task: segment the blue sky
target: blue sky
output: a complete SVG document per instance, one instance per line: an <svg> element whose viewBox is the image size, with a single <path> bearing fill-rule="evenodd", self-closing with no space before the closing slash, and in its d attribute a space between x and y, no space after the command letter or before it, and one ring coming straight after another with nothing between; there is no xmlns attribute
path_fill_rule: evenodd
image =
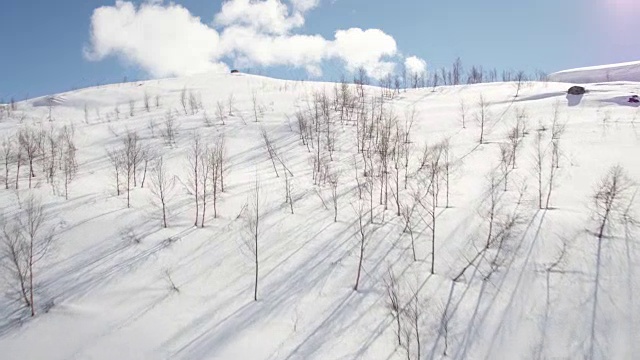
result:
<svg viewBox="0 0 640 360"><path fill-rule="evenodd" d="M640 0L530 0L524 1L502 0L477 1L473 0L320 0L319 6L305 13L305 24L292 30L293 34L317 34L332 40L336 30L358 27L380 29L395 39L397 46L396 60L404 56L414 55L426 60L429 69L446 66L459 55L465 65L480 64L488 68L555 71L567 68L627 61L640 60L640 37L637 30L637 21L640 17ZM109 55L100 61L89 61L83 54L83 47L90 45L91 16L95 8L114 5L115 1L91 0L48 1L44 0L6 1L0 13L0 101L13 97L20 99L104 83L150 77L148 69L132 60ZM221 0L174 0L205 24L213 27L214 15L221 10ZM285 66L264 67L262 73L276 77L305 78L306 71ZM322 62L322 79L335 80L348 71L339 61Z"/></svg>

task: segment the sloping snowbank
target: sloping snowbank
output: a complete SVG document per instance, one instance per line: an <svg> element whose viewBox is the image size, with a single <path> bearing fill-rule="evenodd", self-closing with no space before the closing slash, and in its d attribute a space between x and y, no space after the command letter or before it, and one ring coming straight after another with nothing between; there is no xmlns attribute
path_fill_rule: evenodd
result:
<svg viewBox="0 0 640 360"><path fill-rule="evenodd" d="M602 82L625 81L631 81L633 82L640 81L640 61L632 62L580 68L566 70L554 73L549 75L549 80L555 82L578 83L593 83Z"/></svg>
<svg viewBox="0 0 640 360"><path fill-rule="evenodd" d="M158 359L327 360L342 359L393 360L410 359L504 359L549 358L634 359L639 352L640 314L640 243L633 229L612 226L599 247L591 217L594 188L610 167L619 163L636 183L640 178L640 109L624 100L639 87L635 84L601 84L587 96L566 98L566 84L534 82L517 92L512 82L408 90L380 104L380 88L365 87L364 110L314 104L315 99L332 98L341 84L277 80L252 75L204 74L188 77L94 87L17 103L17 109L0 122L0 150L5 139L19 145L17 134L30 128L44 145L31 174L24 156L18 173L16 160L9 167L9 189L4 189L5 164L0 151L0 239L6 219L13 219L31 193L42 199L49 219L42 228L55 230L54 247L35 267L35 318L16 298L11 275L0 265L0 359ZM107 151L120 149L129 132L136 134L146 150L161 157L174 184L166 201L168 227L163 229L150 168L145 185L132 181L130 208L122 185L118 195L115 173ZM189 164L194 133L208 146L224 135L228 167L214 214L212 191L207 196L207 210L196 213ZM56 135L65 124L74 135L78 168L69 190L69 199L59 195L62 170L46 167ZM260 185L259 281L258 301L253 301L254 267L246 241L246 210L257 179ZM388 201L379 178L382 171L373 119L383 119L381 108L389 119L379 132L398 151L389 160ZM442 158L448 170L438 186L429 186L428 168L443 138L450 144ZM403 347L398 345L397 325L390 310L387 285L390 271L397 277ZM318 155L336 180L337 218L328 182L321 183L313 158ZM504 145L513 146L513 128L520 134L512 165L501 174ZM273 165L262 138L263 129L292 175ZM364 249L359 241L362 209L367 209ZM170 119L175 120L175 140L165 141ZM543 188L538 184L536 152L540 150ZM361 252L363 259L358 292L353 290ZM439 191L440 204L429 203L428 189ZM437 224L432 222L427 206L437 206ZM630 202L629 213L640 213L640 201ZM284 200L287 180L294 212ZM539 209L542 194L548 198L550 209ZM347 99L362 91L350 84ZM315 137L303 144L301 129ZM53 107L41 99L61 99ZM188 110L192 101L204 109ZM490 239L494 245L480 253ZM145 178L142 164L137 179ZM193 227L198 213L201 227ZM315 117L320 108L328 115Z"/></svg>

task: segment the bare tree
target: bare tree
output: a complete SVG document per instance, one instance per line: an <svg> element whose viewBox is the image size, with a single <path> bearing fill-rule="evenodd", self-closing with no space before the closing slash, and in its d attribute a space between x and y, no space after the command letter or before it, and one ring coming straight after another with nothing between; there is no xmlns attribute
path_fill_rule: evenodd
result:
<svg viewBox="0 0 640 360"><path fill-rule="evenodd" d="M204 228L208 196L209 196L208 189L209 174L211 162L209 160L212 156L212 149L208 146L206 146L201 154L201 159L199 160L200 166L199 177L199 181L201 185L202 214L201 219L201 227Z"/></svg>
<svg viewBox="0 0 640 360"><path fill-rule="evenodd" d="M129 116L132 117L134 116L135 110L135 100L131 99L130 101L129 99Z"/></svg>
<svg viewBox="0 0 640 360"><path fill-rule="evenodd" d="M147 91L144 92L143 103L144 107L147 112L150 112L150 97Z"/></svg>
<svg viewBox="0 0 640 360"><path fill-rule="evenodd" d="M233 116L234 106L235 101L234 94L232 93L230 93L227 100L228 110L228 115L229 117Z"/></svg>
<svg viewBox="0 0 640 360"><path fill-rule="evenodd" d="M68 199L69 185L77 173L78 167L76 156L77 149L73 140L74 133L72 128L65 127L63 129L61 134L62 142L60 150L61 154L60 158L64 179L64 185L65 199Z"/></svg>
<svg viewBox="0 0 640 360"><path fill-rule="evenodd" d="M55 131L55 130L52 126L46 136L45 145L46 149L42 149L43 154L42 158L43 162L47 163L46 167L47 181L53 185L57 162L56 163L59 148L61 144L62 137L60 133Z"/></svg>
<svg viewBox="0 0 640 360"><path fill-rule="evenodd" d="M524 84L524 83L528 81L526 74L523 70L521 70L516 73L514 81L514 85L516 88L516 93L514 97L517 98Z"/></svg>
<svg viewBox="0 0 640 360"><path fill-rule="evenodd" d="M31 297L29 293L29 261L28 246L20 229L15 222L11 223L3 221L4 222L2 230L0 234L2 242L0 244L0 253L3 259L1 263L7 271L9 280L14 283L10 285L15 287L15 291L27 307L31 308Z"/></svg>
<svg viewBox="0 0 640 360"><path fill-rule="evenodd" d="M175 138L177 134L178 126L176 119L171 110L168 110L165 115L164 123L163 124L164 126L161 131L162 136L164 139L166 144L173 147L176 143Z"/></svg>
<svg viewBox="0 0 640 360"><path fill-rule="evenodd" d="M555 168L559 168L560 158L560 140L566 129L566 123L560 122L559 119L559 109L560 103L556 102L554 106L554 114L552 122L552 134L551 138L552 144L552 156Z"/></svg>
<svg viewBox="0 0 640 360"><path fill-rule="evenodd" d="M543 195L543 173L544 163L546 152L543 148L542 143L543 131L538 131L536 136L536 140L535 145L536 145L535 160L535 168L537 177L538 193L538 203L539 209L543 209L542 201Z"/></svg>
<svg viewBox="0 0 640 360"><path fill-rule="evenodd" d="M35 316L36 311L34 296L35 289L34 274L34 267L48 252L54 237L54 229L46 225L49 218L40 200L30 195L23 204L23 208L11 224L5 224L3 232L3 253L9 260L11 269L23 299L31 311L31 316Z"/></svg>
<svg viewBox="0 0 640 360"><path fill-rule="evenodd" d="M603 240L608 230L622 224L629 213L627 204L634 199L634 194L633 189L635 185L622 166L617 165L610 168L608 172L600 181L593 196L594 206L594 218L597 225L597 229L596 233L598 241Z"/></svg>
<svg viewBox="0 0 640 360"><path fill-rule="evenodd" d="M511 160L511 168L513 171L516 167L517 154L520 147L521 139L522 139L520 133L519 124L517 124L508 132L508 138L510 146Z"/></svg>
<svg viewBox="0 0 640 360"><path fill-rule="evenodd" d="M218 101L216 107L216 111L215 116L216 114L216 119L222 123L222 125L225 125L225 120L226 116L225 107L224 103L222 101Z"/></svg>
<svg viewBox="0 0 640 360"><path fill-rule="evenodd" d="M182 106L185 115L187 115L188 114L187 109L187 91L186 87L184 87L181 92L180 95L180 102Z"/></svg>
<svg viewBox="0 0 640 360"><path fill-rule="evenodd" d="M14 161L15 153L15 147L14 143L12 139L8 137L5 137L0 145L0 150L4 162L5 170L5 189L9 189L9 180L10 164Z"/></svg>
<svg viewBox="0 0 640 360"><path fill-rule="evenodd" d="M51 122L53 121L52 112L53 108L55 105L55 98L52 96L50 96L46 98L46 99L48 111L48 121Z"/></svg>
<svg viewBox="0 0 640 360"><path fill-rule="evenodd" d="M245 216L245 228L246 234L244 241L245 246L249 251L253 258L255 267L254 296L254 301L258 301L259 259L259 251L258 243L260 231L259 223L260 217L260 185L256 174L256 178L253 191L248 201Z"/></svg>
<svg viewBox="0 0 640 360"><path fill-rule="evenodd" d="M26 155L29 166L29 188L33 187L32 186L32 178L35 177L34 166L34 162L39 153L40 147L39 139L40 135L34 129L25 128L20 131L18 138L20 146L22 149L24 154Z"/></svg>
<svg viewBox="0 0 640 360"><path fill-rule="evenodd" d="M485 97L481 94L478 101L478 109L475 115L475 121L479 124L480 128L480 132L479 143L482 144L484 143L485 130L489 124L489 118L488 105L484 98Z"/></svg>
<svg viewBox="0 0 640 360"><path fill-rule="evenodd" d="M200 101L199 101L197 96L192 92L189 92L189 107L191 111L191 114L194 115L199 111L200 105Z"/></svg>
<svg viewBox="0 0 640 360"><path fill-rule="evenodd" d="M156 198L162 210L162 219L163 227L167 229L167 203L170 198L175 183L171 177L167 175L163 158L161 155L155 162L151 178L151 191Z"/></svg>
<svg viewBox="0 0 640 360"><path fill-rule="evenodd" d="M494 237L494 229L496 221L498 214L500 197L498 193L498 188L500 181L494 172L490 176L489 199L488 208L485 214L483 214L485 219L487 220L488 226L486 242L485 248L489 248L491 244Z"/></svg>
<svg viewBox="0 0 640 360"><path fill-rule="evenodd" d="M221 181L222 167L224 163L223 157L224 155L224 138L221 136L214 140L213 148L208 152L208 157L207 161L209 162L208 167L209 167L210 175L211 192L213 196L214 218L217 218L217 202L218 196L221 190L220 185Z"/></svg>
<svg viewBox="0 0 640 360"><path fill-rule="evenodd" d="M460 58L461 57L457 57L452 67L452 85L457 85L461 84L462 80L463 69L462 62Z"/></svg>
<svg viewBox="0 0 640 360"><path fill-rule="evenodd" d="M447 311L448 307L444 306L440 308L440 318L439 335L444 337L444 343L443 356L448 357L449 340L450 324L452 314Z"/></svg>
<svg viewBox="0 0 640 360"><path fill-rule="evenodd" d="M429 218L428 221L423 219L424 222L431 231L431 273L435 275L435 259L437 219L437 210L440 187L441 178L443 166L444 143L439 143L429 149L426 156L428 165L428 174L422 180L422 188L425 189L423 194L417 196L416 200L420 207L425 210Z"/></svg>
<svg viewBox="0 0 640 360"><path fill-rule="evenodd" d="M439 83L440 78L437 71L434 71L432 77L432 90L434 93L436 89L439 84Z"/></svg>
<svg viewBox="0 0 640 360"><path fill-rule="evenodd" d="M417 192L415 192L412 197L412 204L403 204L401 208L401 215L403 219L404 223L404 227L403 232L408 232L410 236L411 240L411 247L412 251L413 261L417 261L415 246L414 229L414 214L416 210L417 202L416 200L418 196Z"/></svg>
<svg viewBox="0 0 640 360"><path fill-rule="evenodd" d="M285 203L289 205L291 213L292 214L294 214L294 202L292 194L293 187L292 182L292 175L291 177L285 169L284 173L285 177Z"/></svg>
<svg viewBox="0 0 640 360"><path fill-rule="evenodd" d="M339 193L338 195L338 185L340 177L340 171L334 171L328 175L328 179L331 192L331 197L334 210L334 222L337 222Z"/></svg>
<svg viewBox="0 0 640 360"><path fill-rule="evenodd" d="M227 153L226 138L224 133L222 133L216 138L217 154L217 158L219 170L220 192L225 192L225 175L229 170L228 155ZM287 167L282 160L278 157L279 160L285 170L292 176L294 175L289 171Z"/></svg>
<svg viewBox="0 0 640 360"><path fill-rule="evenodd" d="M84 107L84 117L85 123L89 124L89 110L87 105L85 102Z"/></svg>
<svg viewBox="0 0 640 360"><path fill-rule="evenodd" d="M118 197L120 195L122 170L124 161L122 156L123 154L120 149L115 149L109 150L107 152L108 157L113 168L113 175L115 176L116 184L116 193Z"/></svg>
<svg viewBox="0 0 640 360"><path fill-rule="evenodd" d="M367 212L363 201L358 201L357 206L353 206L356 213L357 221L357 226L359 245L359 256L357 274L355 283L354 287L354 291L358 291L361 275L364 258L365 254L365 250L368 237L370 234L369 228L372 222L365 220L366 212Z"/></svg>
<svg viewBox="0 0 640 360"><path fill-rule="evenodd" d="M147 124L147 128L150 130L152 139L153 138L156 138L156 126L155 119L151 118L149 118Z"/></svg>
<svg viewBox="0 0 640 360"><path fill-rule="evenodd" d="M459 105L461 121L463 129L466 128L467 108L465 102L463 98L461 98L460 101L460 107Z"/></svg>
<svg viewBox="0 0 640 360"><path fill-rule="evenodd" d="M418 292L416 290L412 290L413 295L410 299L405 308L403 314L405 317L405 321L408 325L407 327L407 331L413 332L413 337L416 342L416 359L421 359L421 327L420 327L422 311L422 305L420 304ZM406 349L409 357L411 349L410 341L406 345ZM409 340L412 336L408 336Z"/></svg>
<svg viewBox="0 0 640 360"><path fill-rule="evenodd" d="M552 192L554 188L555 184L554 180L555 180L556 173L558 169L557 163L559 162L559 153L558 151L552 151L551 156L551 160L549 169L549 173L547 185L547 193L545 205L545 209L549 209L549 206ZM553 150L556 150L557 146L557 140L552 140L552 146Z"/></svg>
<svg viewBox="0 0 640 360"><path fill-rule="evenodd" d="M135 186L137 181L136 174L137 167L141 160L142 146L137 132L127 131L126 135L123 139L123 144L122 151L124 152L122 157L124 160L124 169L126 177L127 193L127 207L130 207L130 194L131 188Z"/></svg>
<svg viewBox="0 0 640 360"><path fill-rule="evenodd" d="M594 354L595 338L595 329L598 301L600 282L600 270L602 254L602 243L609 231L628 221L629 214L627 210L634 199L634 184L620 165L616 165L611 167L605 176L601 179L596 188L593 195L593 213L594 225L596 225L595 233L597 240L596 271L591 319L591 335L590 354Z"/></svg>
<svg viewBox="0 0 640 360"><path fill-rule="evenodd" d="M512 148L511 144L505 143L500 143L500 165L499 165L502 177L503 187L504 191L507 191L508 183L510 173L513 169L511 163L512 165L514 155L512 152L513 148Z"/></svg>
<svg viewBox="0 0 640 360"><path fill-rule="evenodd" d="M408 150L409 144L402 142L403 135L401 134L400 127L398 123L396 123L396 134L394 138L392 149L393 166L395 174L395 188L396 189L392 190L395 200L396 204L396 216L401 216L401 205L400 180L400 169L404 166L403 159L403 153ZM407 169L405 166L405 186L407 181Z"/></svg>
<svg viewBox="0 0 640 360"><path fill-rule="evenodd" d="M142 171L143 171L142 175L141 188L144 188L148 166L150 162L151 162L157 157L157 153L153 149L148 146L143 146L141 150L140 159L141 157L141 162L144 163Z"/></svg>
<svg viewBox="0 0 640 360"><path fill-rule="evenodd" d="M402 330L401 323L402 311L402 307L400 303L400 295L398 282L396 277L390 266L384 279L387 297L387 306L390 311L396 326L396 335L398 346L402 346Z"/></svg>
<svg viewBox="0 0 640 360"><path fill-rule="evenodd" d="M473 65L475 66L472 66L468 73L467 83L470 84L479 84L484 82L484 72L482 67L480 65L480 67Z"/></svg>
<svg viewBox="0 0 640 360"><path fill-rule="evenodd" d="M206 110L204 111L203 112L203 121L205 125L205 126L209 127L213 125L213 123L211 117L207 114Z"/></svg>
<svg viewBox="0 0 640 360"><path fill-rule="evenodd" d="M257 92L254 88L252 91L252 97L253 113L255 122L258 122L261 117L261 113L262 111L257 96Z"/></svg>
<svg viewBox="0 0 640 360"><path fill-rule="evenodd" d="M444 175L445 189L445 208L449 208L450 190L450 182L451 173L453 169L453 162L451 159L451 152L450 139L448 138L443 140L441 144L442 152L441 171Z"/></svg>
<svg viewBox="0 0 640 360"><path fill-rule="evenodd" d="M201 177L199 173L201 165L200 163L203 153L204 147L198 133L194 131L192 138L191 146L190 147L188 157L190 176L189 186L194 195L195 207L195 217L194 226L198 227L199 207L199 202L201 189L199 187L201 181Z"/></svg>

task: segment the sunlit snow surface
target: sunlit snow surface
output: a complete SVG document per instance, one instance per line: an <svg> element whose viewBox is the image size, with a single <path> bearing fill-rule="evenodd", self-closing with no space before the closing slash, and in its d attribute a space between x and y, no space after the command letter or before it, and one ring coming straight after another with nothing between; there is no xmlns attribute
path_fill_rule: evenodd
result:
<svg viewBox="0 0 640 360"><path fill-rule="evenodd" d="M405 113L414 107L418 115L411 131L412 151L409 188L400 192L405 200L415 184L423 144L450 138L453 167L449 208L438 208L435 275L430 274L431 232L423 220L416 220L415 238L418 262L412 260L410 242L390 189L388 208L376 206L374 231L366 246L360 290L353 292L359 253L354 207L359 203L354 171L356 125L341 122L334 112L337 140L331 168L340 169L338 222L334 224L328 187L313 186L311 153L300 141L294 112L308 110L317 91L333 96L334 84L275 80L251 75L209 74L185 78L103 86L59 94L49 123L49 108L42 98L21 102L13 118L0 120L0 137L14 136L21 127L74 125L80 173L71 185L69 201L54 195L37 167L34 192L42 197L57 229L56 247L36 268L38 315L32 319L11 296L5 281L0 286L0 359L406 359L405 350L398 346L383 280L390 266L400 279L403 300L410 299L410 288L420 292L421 359L444 359L445 335L441 319L447 312L447 359L634 359L640 352L640 252L637 235L617 226L605 240L601 264L596 268L596 246L591 215L593 187L612 165L621 164L633 180L640 181L640 111L623 99L640 91L640 84L631 82L587 85L590 92L583 96L566 98L567 83L527 83L516 99L514 83L500 83L403 91L387 104L402 125ZM163 154L170 173L180 178L169 202L169 229L163 229L149 187L133 189L130 210L124 196L116 197L111 167L105 152L119 143L125 131L136 131L145 141ZM499 164L499 144L505 141L519 114L523 114L527 129L506 193L501 191L502 218L513 212L519 189L526 185L517 235L507 240L498 268L488 277L495 248L455 284L452 280L483 245L488 225L479 214L486 213L488 176ZM209 141L222 132L226 135L229 166L225 192L220 196L217 220L210 209L205 229L193 228L193 198L182 184L188 182L187 153L193 131ZM543 145L548 157L555 103L566 129L560 140L560 163L551 200L552 210L538 210L534 153L536 132L543 131ZM239 217L257 175L262 187L259 302L253 302L253 265L243 248L243 221ZM285 203L284 176L276 177L260 137L260 128L266 129L293 174L294 215ZM552 74L552 80L602 82L606 72L615 80L640 80L640 62L623 67L630 78L618 78L618 69ZM0 210L9 217L29 191L24 175L18 191L0 189ZM185 115L179 101L182 88L200 96L213 125L204 125L203 113ZM167 147L158 135L167 109L174 109L179 123L177 147ZM480 94L489 105L490 128L486 129L486 144L478 145L479 127L474 119ZM216 102L226 103L233 93L234 109L224 125L215 120ZM558 257L564 241L567 245L565 258L554 273L545 271ZM596 272L600 279L596 317L592 316ZM258 123L254 122L252 93L263 111ZM168 269L180 292L172 292L164 271ZM142 107L145 92L152 98L150 113ZM461 99L466 107L466 128L461 125ZM368 96L380 96L379 88L366 88ZM130 99L135 101L134 117L128 116ZM160 108L156 110L154 96L160 95ZM377 183L374 204L379 204ZM639 200L631 208L640 212ZM411 359L417 358L414 342ZM157 126L153 137L149 124Z"/></svg>
<svg viewBox="0 0 640 360"><path fill-rule="evenodd" d="M608 82L631 81L640 82L640 60L632 62L608 65L579 68L561 71L549 75L549 80L553 81L573 83L585 83Z"/></svg>

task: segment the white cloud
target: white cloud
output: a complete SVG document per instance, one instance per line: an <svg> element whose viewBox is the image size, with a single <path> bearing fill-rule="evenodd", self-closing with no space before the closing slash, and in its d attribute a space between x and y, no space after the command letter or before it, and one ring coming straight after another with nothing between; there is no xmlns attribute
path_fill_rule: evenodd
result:
<svg viewBox="0 0 640 360"><path fill-rule="evenodd" d="M394 56L397 52L397 46L394 38L377 29L373 29L363 30L359 28L352 28L347 30L337 30L335 36L335 40L332 45L331 53L337 57L345 61L348 70L353 72L360 67L364 67L368 75L374 78L379 79L393 71L394 63L381 60L385 57Z"/></svg>
<svg viewBox="0 0 640 360"><path fill-rule="evenodd" d="M365 69L370 77L380 79L393 71L396 63L390 60L397 55L397 46L394 38L380 30L354 28L335 31L335 39L330 40L318 35L306 35L291 32L304 25L304 14L319 5L320 0L288 0L288 5L279 0L231 0L224 2L220 11L214 18L214 24L218 30L203 23L200 18L191 15L187 9L173 3L166 4L161 0L148 0L137 8L132 2L117 0L114 6L105 6L94 10L91 22L91 46L84 51L89 60L100 60L113 55L140 66L153 76L184 75L207 71L227 71L222 59L230 60L237 67L262 66L266 67L285 65L304 69L312 76L320 76L322 63L327 60L336 59L343 61L347 70L352 72L361 67Z"/></svg>
<svg viewBox="0 0 640 360"><path fill-rule="evenodd" d="M410 56L405 59L405 67L408 73L411 74L421 74L425 73L427 69L427 65L426 61L422 59L415 56Z"/></svg>
<svg viewBox="0 0 640 360"><path fill-rule="evenodd" d="M303 13L308 11L318 6L320 2L320 0L290 0L291 3L294 9Z"/></svg>
<svg viewBox="0 0 640 360"><path fill-rule="evenodd" d="M234 26L226 29L222 32L221 49L227 54L233 54L238 66L269 66L286 65L298 67L305 67L311 65L318 65L326 58L327 40L318 35L291 35L273 36L256 32L255 29L243 27Z"/></svg>
<svg viewBox="0 0 640 360"><path fill-rule="evenodd" d="M259 32L270 34L283 34L287 33L292 29L302 26L304 23L304 18L301 13L297 12L290 16L289 11L287 6L278 0L266 0L262 1L246 0L231 0L223 3L221 11L215 15L214 23L218 26L223 27L235 25L251 28Z"/></svg>
<svg viewBox="0 0 640 360"><path fill-rule="evenodd" d="M140 66L154 76L185 75L208 71L226 69L225 65L219 62L219 36L218 32L202 23L199 18L191 15L187 9L175 4L163 5L152 3L142 4L138 10L131 2L117 1L115 6L100 7L94 11L91 21L91 47L84 50L86 57L91 60L101 60L110 55L115 55Z"/></svg>

